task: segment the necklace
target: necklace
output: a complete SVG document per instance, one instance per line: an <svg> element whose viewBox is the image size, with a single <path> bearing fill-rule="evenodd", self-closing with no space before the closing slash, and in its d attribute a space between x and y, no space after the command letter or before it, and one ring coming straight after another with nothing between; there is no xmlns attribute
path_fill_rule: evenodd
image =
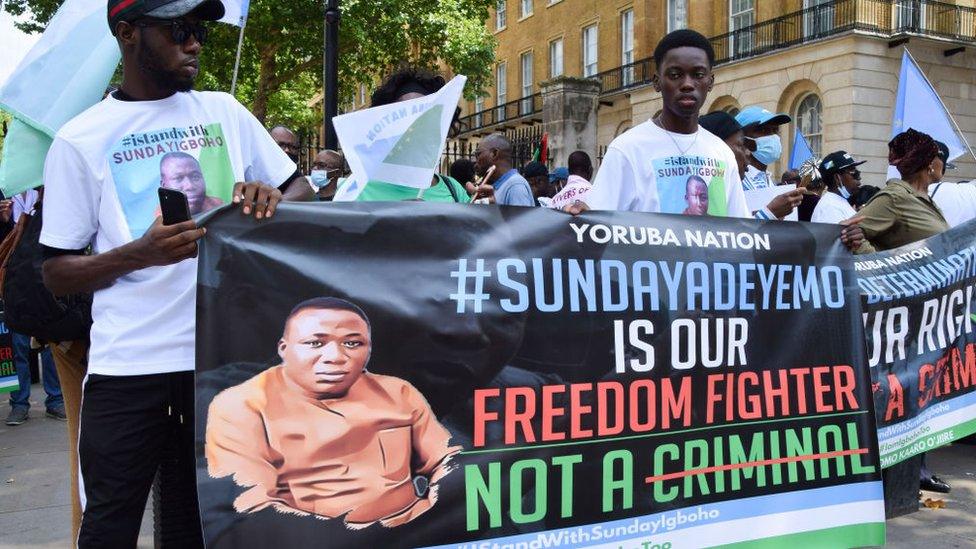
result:
<svg viewBox="0 0 976 549"><path fill-rule="evenodd" d="M671 134L672 133L665 128L659 117L654 119L654 123L660 127L668 136L671 140L675 147L679 152L679 156L685 156L688 151L693 148L697 141L698 136L701 131L696 131L694 139L688 147L684 149L682 149L676 140Z"/></svg>

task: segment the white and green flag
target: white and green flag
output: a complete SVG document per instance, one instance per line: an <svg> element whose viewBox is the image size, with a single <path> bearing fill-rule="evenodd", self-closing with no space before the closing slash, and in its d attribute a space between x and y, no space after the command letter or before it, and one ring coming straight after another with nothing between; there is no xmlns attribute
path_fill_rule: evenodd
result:
<svg viewBox="0 0 976 549"><path fill-rule="evenodd" d="M106 4L104 0L67 0L53 17L40 39L28 53L0 89L0 107L14 116L4 146L3 158L0 164L0 188L7 197L42 184L43 162L54 135L63 124L100 100L120 60L120 52L115 38L111 35L106 19Z"/></svg>
<svg viewBox="0 0 976 549"><path fill-rule="evenodd" d="M466 81L465 76L456 76L436 93L415 99L358 111L336 117L333 121L340 144L351 170L351 175L335 196L336 201L354 201L369 181L378 181L420 189L428 188L440 159L455 111Z"/></svg>

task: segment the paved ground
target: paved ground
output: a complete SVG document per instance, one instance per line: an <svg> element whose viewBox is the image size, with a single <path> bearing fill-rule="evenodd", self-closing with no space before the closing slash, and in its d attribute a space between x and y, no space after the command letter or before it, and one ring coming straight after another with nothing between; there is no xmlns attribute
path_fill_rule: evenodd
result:
<svg viewBox="0 0 976 549"><path fill-rule="evenodd" d="M41 394L40 402L32 393L31 418L25 424L15 427L6 426L2 422L9 412L6 394L0 394L0 508L0 548L67 548L71 546L71 515L66 422L44 417L43 392L39 385L33 385L32 392L39 390ZM153 547L151 510L147 510L139 542L139 549Z"/></svg>
<svg viewBox="0 0 976 549"><path fill-rule="evenodd" d="M8 427L0 423L0 533L0 548L70 548L70 524L69 483L66 423L44 417L43 406L34 405L29 422L17 427ZM976 446L956 444L930 453L929 463L931 468L952 484L954 490L949 495L929 494L925 496L944 500L946 506L942 509L923 509L916 513L888 521L888 546L901 549L928 547L933 549L954 548L976 548ZM152 548L151 514L147 509L138 548ZM0 407L0 420L6 417L9 409L5 402Z"/></svg>

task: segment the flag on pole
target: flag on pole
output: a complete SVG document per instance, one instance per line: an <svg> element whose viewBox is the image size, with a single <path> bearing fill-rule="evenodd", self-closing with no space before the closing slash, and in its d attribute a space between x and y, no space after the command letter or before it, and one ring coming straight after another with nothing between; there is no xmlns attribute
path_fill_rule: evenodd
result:
<svg viewBox="0 0 976 549"><path fill-rule="evenodd" d="M936 91L906 48L903 54L892 127L892 137L911 128L929 135L934 139L945 143L949 150L949 160L955 159L971 150L967 142ZM900 177L894 166L889 166L888 177Z"/></svg>
<svg viewBox="0 0 976 549"><path fill-rule="evenodd" d="M436 93L415 99L348 113L334 118L333 122L342 150L351 169L351 175L337 192L334 201L354 201L369 181L380 181L420 189L428 189L440 159L455 111L466 81L465 76L456 76Z"/></svg>
<svg viewBox="0 0 976 549"><path fill-rule="evenodd" d="M59 9L38 41L23 59L0 90L0 108L14 116L4 146L3 158L0 162L0 188L7 197L41 184L44 158L55 134L63 124L100 100L120 60L119 48L106 23L105 4L104 0L67 0Z"/></svg>
<svg viewBox="0 0 976 549"><path fill-rule="evenodd" d="M789 170L798 170L802 165L806 161L814 156L813 153L802 134L798 128L796 128L790 159L789 166Z"/></svg>
<svg viewBox="0 0 976 549"><path fill-rule="evenodd" d="M544 164L548 164L548 132L544 132L539 145L536 149L533 154L533 161L538 161Z"/></svg>
<svg viewBox="0 0 976 549"><path fill-rule="evenodd" d="M225 12L224 17L219 20L221 22L241 27L243 28L246 22L248 14L250 0L222 0L225 8Z"/></svg>

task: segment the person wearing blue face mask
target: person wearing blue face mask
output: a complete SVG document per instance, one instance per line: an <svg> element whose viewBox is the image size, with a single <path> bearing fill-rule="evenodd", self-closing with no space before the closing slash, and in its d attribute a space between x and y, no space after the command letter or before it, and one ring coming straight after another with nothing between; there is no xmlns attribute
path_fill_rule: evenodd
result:
<svg viewBox="0 0 976 549"><path fill-rule="evenodd" d="M828 223L837 223L855 216L856 212L850 203L851 197L856 193L860 186L861 175L857 167L867 161L857 161L845 151L836 151L826 156L819 166L820 173L827 187L827 192L822 196L815 209L811 218L811 222Z"/></svg>
<svg viewBox="0 0 976 549"><path fill-rule="evenodd" d="M750 106L745 108L736 115L735 119L742 128L750 153L749 161L742 179L743 190L747 191L775 186L777 182L768 170L769 166L777 161L782 154L782 145L779 135L779 126L791 122L790 116L781 113L777 114L758 106ZM791 213L802 201L802 191L795 190L778 196L764 209L756 213L756 218L782 219Z"/></svg>
<svg viewBox="0 0 976 549"><path fill-rule="evenodd" d="M320 200L331 201L335 194L337 189L337 183L344 170L344 160L341 154L332 150L322 150L315 157L309 177L310 182L317 195Z"/></svg>

